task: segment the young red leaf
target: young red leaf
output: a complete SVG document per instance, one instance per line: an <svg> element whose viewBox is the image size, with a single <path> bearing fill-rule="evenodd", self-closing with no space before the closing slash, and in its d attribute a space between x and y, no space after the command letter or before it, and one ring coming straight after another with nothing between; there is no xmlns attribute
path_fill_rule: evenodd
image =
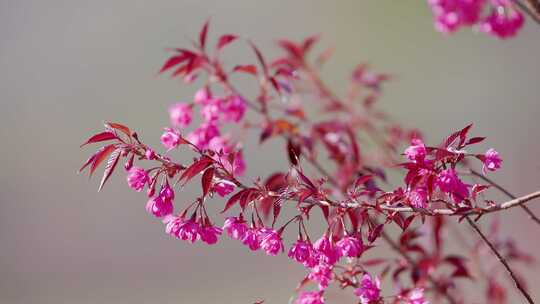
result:
<svg viewBox="0 0 540 304"><path fill-rule="evenodd" d="M195 162L189 167L184 171L178 180L178 184L179 183L183 181L184 185L186 183L196 175L204 170L214 163L214 162L215 161L208 157L202 157L201 159Z"/></svg>
<svg viewBox="0 0 540 304"><path fill-rule="evenodd" d="M98 166L116 149L116 145L112 144L107 146L106 146L97 151L94 158L90 168L90 176L93 176L92 175Z"/></svg>
<svg viewBox="0 0 540 304"><path fill-rule="evenodd" d="M131 131L128 127L118 123L107 122L106 124L105 122L105 127L108 129L112 129L120 131L126 135L126 136L131 137L132 132Z"/></svg>
<svg viewBox="0 0 540 304"><path fill-rule="evenodd" d="M239 72L246 73L256 76L254 75L257 75L257 69L255 65L238 65L233 68L234 73L235 72Z"/></svg>
<svg viewBox="0 0 540 304"><path fill-rule="evenodd" d="M253 42L249 41L250 46L251 46L254 51L259 62L263 70L265 76L268 77L268 68L263 56L262 55L262 54L255 44Z"/></svg>
<svg viewBox="0 0 540 304"><path fill-rule="evenodd" d="M204 173L201 180L203 192L203 196L206 196L210 188L214 174L215 169L212 167L210 168L208 168Z"/></svg>
<svg viewBox="0 0 540 304"><path fill-rule="evenodd" d="M208 31L209 25L210 20L207 20L203 26L200 32L199 37L199 41L200 47L204 50L205 48Z"/></svg>
<svg viewBox="0 0 540 304"><path fill-rule="evenodd" d="M112 174L119 161L122 151L122 149L115 149L111 154L109 158L105 167L104 173L99 186L98 191L99 192Z"/></svg>
<svg viewBox="0 0 540 304"><path fill-rule="evenodd" d="M231 197L229 199L226 203L224 209L220 212L223 213L224 213L229 209L236 203L237 203L242 196L242 195L246 194L244 193L250 189L243 189L235 194Z"/></svg>
<svg viewBox="0 0 540 304"><path fill-rule="evenodd" d="M217 50L221 50L222 48L236 40L238 37L238 36L230 34L225 34L220 37L216 46Z"/></svg>
<svg viewBox="0 0 540 304"><path fill-rule="evenodd" d="M470 145L474 144L479 143L486 139L486 137L474 137L472 138L471 138L467 141L465 145Z"/></svg>
<svg viewBox="0 0 540 304"><path fill-rule="evenodd" d="M114 134L115 133L108 131L104 131L106 132L99 133L91 137L84 143L79 147L82 147L88 144L93 143L105 141L119 138Z"/></svg>

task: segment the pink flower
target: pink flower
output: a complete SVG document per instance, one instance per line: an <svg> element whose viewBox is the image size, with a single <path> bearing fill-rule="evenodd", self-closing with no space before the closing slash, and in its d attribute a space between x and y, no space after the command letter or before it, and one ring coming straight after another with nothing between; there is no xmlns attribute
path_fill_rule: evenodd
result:
<svg viewBox="0 0 540 304"><path fill-rule="evenodd" d="M236 176L240 176L244 175L246 168L246 164L243 155L242 151L240 151L236 153L236 156L233 163L233 171Z"/></svg>
<svg viewBox="0 0 540 304"><path fill-rule="evenodd" d="M436 183L440 190L447 193L451 194L455 202L460 202L469 196L469 191L466 185L461 181L457 175L456 171L453 169L447 169L442 171L438 174Z"/></svg>
<svg viewBox="0 0 540 304"><path fill-rule="evenodd" d="M251 228L249 229L248 229L244 235L244 237L242 240L243 244L249 247L251 251L255 251L259 249L260 247L259 232L257 229Z"/></svg>
<svg viewBox="0 0 540 304"><path fill-rule="evenodd" d="M160 196L165 200L174 200L175 196L174 190L169 186L168 181L161 189L159 195Z"/></svg>
<svg viewBox="0 0 540 304"><path fill-rule="evenodd" d="M412 290L409 293L407 301L407 304L429 304L429 302L428 301L424 299L424 289L422 288L416 288Z"/></svg>
<svg viewBox="0 0 540 304"><path fill-rule="evenodd" d="M318 282L318 286L320 290L324 290L328 287L329 283L332 279L332 266L330 266L324 263L320 263L322 264L315 265L311 270L311 271L308 276L308 279L315 282Z"/></svg>
<svg viewBox="0 0 540 304"><path fill-rule="evenodd" d="M208 89L206 88L201 88L195 93L194 98L194 102L197 104L203 105L208 103L208 102L211 97L211 95Z"/></svg>
<svg viewBox="0 0 540 304"><path fill-rule="evenodd" d="M209 141L220 135L220 131L216 125L212 123L204 123L198 128L192 132L187 136L188 141L189 141L200 149L204 149L208 148Z"/></svg>
<svg viewBox="0 0 540 304"><path fill-rule="evenodd" d="M320 239L315 242L313 246L316 252L320 253L320 259L325 263L331 265L335 264L338 260L340 256L339 257L339 252L334 246L328 236L325 233Z"/></svg>
<svg viewBox="0 0 540 304"><path fill-rule="evenodd" d="M232 239L239 240L243 240L246 235L248 228L244 220L236 217L229 217L225 220L223 228Z"/></svg>
<svg viewBox="0 0 540 304"><path fill-rule="evenodd" d="M484 155L483 164L483 169L484 173L486 173L486 169L490 171L495 171L501 167L502 160L499 155L497 151L493 149L488 149Z"/></svg>
<svg viewBox="0 0 540 304"><path fill-rule="evenodd" d="M127 180L129 187L138 192L142 191L145 185L149 180L149 176L148 175L144 169L139 167L132 167L129 171L128 173Z"/></svg>
<svg viewBox="0 0 540 304"><path fill-rule="evenodd" d="M211 226L204 226L199 230L199 234L202 241L210 245L217 243L218 238L221 234L222 233L222 229L217 227Z"/></svg>
<svg viewBox="0 0 540 304"><path fill-rule="evenodd" d="M226 136L217 136L213 138L208 142L208 149L218 153L223 152L221 153L228 154L231 150L231 148L229 144L229 138Z"/></svg>
<svg viewBox="0 0 540 304"><path fill-rule="evenodd" d="M205 104L200 108L200 113L202 117L205 122L209 123L217 121L222 110L220 107L221 99L210 99L205 102Z"/></svg>
<svg viewBox="0 0 540 304"><path fill-rule="evenodd" d="M431 7L434 19L435 27L437 30L443 33L451 33L463 26L470 26L478 22L483 8L485 4L485 0L428 0L428 2Z"/></svg>
<svg viewBox="0 0 540 304"><path fill-rule="evenodd" d="M524 23L524 18L521 12L515 8L511 1L507 0L494 0L495 4L490 14L480 25L480 30L496 37L503 39L509 38L515 36L522 27Z"/></svg>
<svg viewBox="0 0 540 304"><path fill-rule="evenodd" d="M426 148L424 144L421 139L413 138L411 142L411 146L410 146L406 149L404 153L409 160L416 162L423 162L424 159L426 155Z"/></svg>
<svg viewBox="0 0 540 304"><path fill-rule="evenodd" d="M407 192L407 197L409 201L411 206L417 208L427 208L427 190L423 187L417 187Z"/></svg>
<svg viewBox="0 0 540 304"><path fill-rule="evenodd" d="M337 250L339 251L341 256L348 257L355 257L359 256L362 252L363 250L363 246L361 242L356 238L348 236L347 236L337 242L336 245Z"/></svg>
<svg viewBox="0 0 540 304"><path fill-rule="evenodd" d="M167 148L167 152L177 147L180 143L181 138L179 133L175 130L170 128L166 128L165 131L161 137L161 143Z"/></svg>
<svg viewBox="0 0 540 304"><path fill-rule="evenodd" d="M173 210L173 207L172 200L166 198L160 195L156 197L152 198L147 202L146 207L147 212L159 218L162 217L172 214Z"/></svg>
<svg viewBox="0 0 540 304"><path fill-rule="evenodd" d="M191 123L193 115L192 106L188 104L184 103L176 103L169 107L169 113L171 124L176 127L186 127Z"/></svg>
<svg viewBox="0 0 540 304"><path fill-rule="evenodd" d="M156 157L155 153L152 149L148 148L147 150L146 148L145 154L145 158L149 160L154 160Z"/></svg>
<svg viewBox="0 0 540 304"><path fill-rule="evenodd" d="M218 182L213 185L212 190L222 197L224 197L231 193L235 189L235 185L231 182L225 180L221 180L223 181Z"/></svg>
<svg viewBox="0 0 540 304"><path fill-rule="evenodd" d="M191 220L186 221L182 221L177 227L173 227L169 230L174 231L176 231L175 236L180 239L189 241L189 242L193 243L197 240L200 233L201 228L199 224L193 220L189 219ZM169 224L171 223L170 221Z"/></svg>
<svg viewBox="0 0 540 304"><path fill-rule="evenodd" d="M260 245L261 247L268 255L275 256L281 251L283 251L283 242L281 237L279 233L272 229L264 228L259 231Z"/></svg>
<svg viewBox="0 0 540 304"><path fill-rule="evenodd" d="M246 102L241 96L235 95L230 98L226 103L221 103L221 108L223 115L223 120L231 122L239 122L243 117L246 110Z"/></svg>
<svg viewBox="0 0 540 304"><path fill-rule="evenodd" d="M322 292L318 291L304 291L299 294L297 299L294 304L323 304L326 302L325 301L322 295Z"/></svg>
<svg viewBox="0 0 540 304"><path fill-rule="evenodd" d="M288 257L300 263L304 263L308 261L311 257L312 253L313 250L311 245L307 242L302 240L298 240L290 249L288 253Z"/></svg>
<svg viewBox="0 0 540 304"><path fill-rule="evenodd" d="M355 291L355 295L359 297L362 304L367 304L373 301L379 300L380 296L380 282L379 278L372 279L367 273L362 278L360 285Z"/></svg>

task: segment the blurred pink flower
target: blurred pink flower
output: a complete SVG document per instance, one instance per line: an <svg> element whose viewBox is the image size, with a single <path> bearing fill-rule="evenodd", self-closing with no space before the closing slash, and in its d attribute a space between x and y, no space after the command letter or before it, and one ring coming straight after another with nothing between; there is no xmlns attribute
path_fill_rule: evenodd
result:
<svg viewBox="0 0 540 304"><path fill-rule="evenodd" d="M304 291L299 293L297 300L296 299L295 304L324 304L325 302L321 292L317 291Z"/></svg>
<svg viewBox="0 0 540 304"><path fill-rule="evenodd" d="M509 38L515 36L519 30L524 26L524 18L522 13L514 7L514 4L508 0L494 0L494 6L491 12L480 25L480 30L496 37L503 39Z"/></svg>
<svg viewBox="0 0 540 304"><path fill-rule="evenodd" d="M178 127L186 127L191 123L193 115L192 107L190 104L182 103L177 103L169 106L169 111L170 121L173 126Z"/></svg>
<svg viewBox="0 0 540 304"><path fill-rule="evenodd" d="M378 277L376 277L373 279L366 273L362 278L360 282L360 286L354 291L355 295L359 297L362 304L367 304L373 301L377 301L380 297L380 291L381 291L380 287L381 283Z"/></svg>
<svg viewBox="0 0 540 304"><path fill-rule="evenodd" d="M486 173L486 169L490 171L495 171L500 168L502 163L502 159L500 158L499 153L495 150L491 148L492 149L488 149L484 155L483 164L483 169L484 173Z"/></svg>

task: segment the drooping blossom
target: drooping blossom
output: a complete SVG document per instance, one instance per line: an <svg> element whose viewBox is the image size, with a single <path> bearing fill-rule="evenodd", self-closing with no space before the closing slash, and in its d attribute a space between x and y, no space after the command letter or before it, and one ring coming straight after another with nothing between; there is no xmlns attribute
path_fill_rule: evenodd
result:
<svg viewBox="0 0 540 304"><path fill-rule="evenodd" d="M466 185L461 181L457 175L456 171L453 169L447 169L442 171L438 174L436 183L440 190L447 193L451 194L451 195L455 202L460 202L469 196L469 191Z"/></svg>
<svg viewBox="0 0 540 304"><path fill-rule="evenodd" d="M413 138L411 142L411 146L410 146L406 149L404 153L409 160L417 162L422 162L424 159L426 155L426 148L422 140L421 140L417 138Z"/></svg>
<svg viewBox="0 0 540 304"><path fill-rule="evenodd" d="M424 289L422 288L415 288L409 292L407 300L407 304L429 304L429 300L428 302L424 297Z"/></svg>
<svg viewBox="0 0 540 304"><path fill-rule="evenodd" d="M166 228L167 233L180 239L190 241L188 242L194 243L198 239L201 228L199 224L192 219L186 220L179 217L176 217L167 223Z"/></svg>
<svg viewBox="0 0 540 304"><path fill-rule="evenodd" d="M179 133L175 130L171 128L166 128L160 139L161 139L161 142L167 149L169 151L175 148L180 144L181 138Z"/></svg>
<svg viewBox="0 0 540 304"><path fill-rule="evenodd" d="M217 243L218 239L218 238L222 233L222 229L214 226L208 225L204 225L206 226L201 227L199 231L199 234L202 241L210 245Z"/></svg>
<svg viewBox="0 0 540 304"><path fill-rule="evenodd" d="M174 208L173 205L172 200L164 198L166 197L159 195L155 197L150 199L149 199L146 205L146 210L151 214L159 218L172 214Z"/></svg>
<svg viewBox="0 0 540 304"><path fill-rule="evenodd" d="M320 264L315 265L311 270L308 276L309 281L310 280L318 283L318 287L320 290L324 290L328 287L329 283L332 279L332 266L328 265L324 263L320 263Z"/></svg>
<svg viewBox="0 0 540 304"><path fill-rule="evenodd" d="M217 126L213 123L203 123L195 130L186 136L189 141L200 149L202 150L207 148L210 141L214 138L220 135L220 132Z"/></svg>
<svg viewBox="0 0 540 304"><path fill-rule="evenodd" d="M432 11L436 30L443 33L450 33L454 32L463 26L470 26L476 24L479 20L485 4L485 0L428 0L428 4L430 5Z"/></svg>
<svg viewBox="0 0 540 304"><path fill-rule="evenodd" d="M283 251L283 243L282 239L280 235L276 230L267 228L262 228L259 232L260 246L268 255L275 256L281 251Z"/></svg>
<svg viewBox="0 0 540 304"><path fill-rule="evenodd" d="M243 244L247 246L253 251L260 249L260 246L259 233L258 229L252 228L251 228L246 231L242 240Z"/></svg>
<svg viewBox="0 0 540 304"><path fill-rule="evenodd" d="M224 197L234 191L235 187L235 185L231 182L224 180L217 182L213 184L212 191L213 191L219 195L219 196Z"/></svg>
<svg viewBox="0 0 540 304"><path fill-rule="evenodd" d="M223 228L232 239L239 240L243 240L248 230L248 227L243 219L236 217L229 217L225 220Z"/></svg>
<svg viewBox="0 0 540 304"><path fill-rule="evenodd" d="M246 102L241 96L235 95L226 100L228 101L221 104L221 108L224 120L230 122L239 122L243 117L246 110Z"/></svg>
<svg viewBox="0 0 540 304"><path fill-rule="evenodd" d="M346 236L340 240L336 243L336 247L339 252L341 256L348 257L355 257L359 256L362 252L363 250L363 246L359 239L350 236Z"/></svg>
<svg viewBox="0 0 540 304"><path fill-rule="evenodd" d="M378 277L372 279L370 275L366 274L361 279L359 287L354 292L356 296L358 296L362 304L367 304L376 301L380 299L380 291L381 291L380 287L381 283Z"/></svg>
<svg viewBox="0 0 540 304"><path fill-rule="evenodd" d="M426 188L422 187L416 187L407 192L407 197L412 207L417 208L426 208L428 207L427 200L428 194Z"/></svg>
<svg viewBox="0 0 540 304"><path fill-rule="evenodd" d="M300 292L295 302L295 304L324 304L325 302L323 295L322 297L322 292L318 291L304 291Z"/></svg>
<svg viewBox="0 0 540 304"><path fill-rule="evenodd" d="M205 102L205 104L201 106L200 112L201 116L205 122L209 123L213 123L217 121L219 119L220 115L222 112L220 105L223 101L220 99L210 99Z"/></svg>
<svg viewBox="0 0 540 304"><path fill-rule="evenodd" d="M290 249L288 253L288 257L300 263L304 263L310 259L312 255L312 251L313 251L311 244L303 240L298 240Z"/></svg>
<svg viewBox="0 0 540 304"><path fill-rule="evenodd" d="M211 97L211 95L208 89L206 87L198 90L197 91L194 96L194 102L197 104L202 105L207 104Z"/></svg>
<svg viewBox="0 0 540 304"><path fill-rule="evenodd" d="M491 35L502 39L506 39L515 36L519 30L523 27L524 21L524 17L522 13L514 7L514 4L509 0L493 0L494 6L490 13L480 25L480 30Z"/></svg>
<svg viewBox="0 0 540 304"><path fill-rule="evenodd" d="M129 171L128 173L127 180L129 187L138 192L142 191L145 185L149 180L149 177L147 173L143 168L139 167L132 167Z"/></svg>
<svg viewBox="0 0 540 304"><path fill-rule="evenodd" d="M488 149L484 155L483 162L483 169L484 173L486 173L486 169L490 171L495 171L501 167L502 159L500 158L499 153L495 150L491 148L492 149Z"/></svg>
<svg viewBox="0 0 540 304"><path fill-rule="evenodd" d="M191 123L193 115L192 107L190 104L182 103L177 103L169 106L169 111L170 121L173 126L182 128L187 126Z"/></svg>
<svg viewBox="0 0 540 304"><path fill-rule="evenodd" d="M339 257L339 252L334 245L328 236L325 233L320 239L316 241L313 245L314 250L320 254L320 259L325 263L331 265L335 264L338 260L340 256Z"/></svg>
<svg viewBox="0 0 540 304"><path fill-rule="evenodd" d="M155 153L152 149L148 148L147 148L145 152L145 158L149 160L154 160L156 157Z"/></svg>

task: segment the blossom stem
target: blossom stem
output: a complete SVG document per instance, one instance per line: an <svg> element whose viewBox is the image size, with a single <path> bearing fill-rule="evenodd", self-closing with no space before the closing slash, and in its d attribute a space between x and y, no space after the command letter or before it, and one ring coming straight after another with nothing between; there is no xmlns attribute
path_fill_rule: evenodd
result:
<svg viewBox="0 0 540 304"><path fill-rule="evenodd" d="M532 298L521 284L519 280L511 268L506 260L497 250L493 244L489 241L485 235L474 222L467 215L466 219L469 224L477 233L481 237L484 242L491 250L500 262L505 268L511 277L516 287L522 294L527 300L528 303L535 304Z"/></svg>

